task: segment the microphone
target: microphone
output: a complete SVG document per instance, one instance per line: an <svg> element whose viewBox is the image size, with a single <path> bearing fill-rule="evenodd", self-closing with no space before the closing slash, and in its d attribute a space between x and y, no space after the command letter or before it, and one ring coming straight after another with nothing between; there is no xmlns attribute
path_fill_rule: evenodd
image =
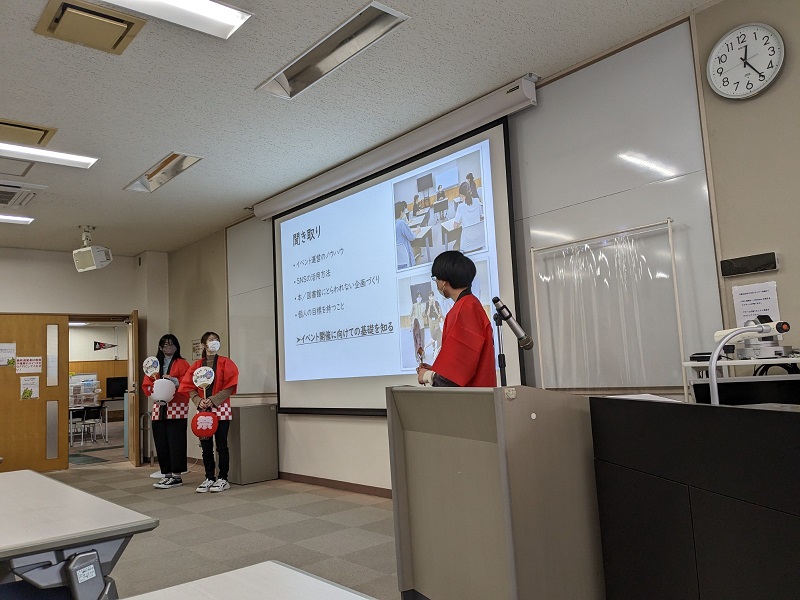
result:
<svg viewBox="0 0 800 600"><path fill-rule="evenodd" d="M790 330L790 326L788 322L770 322L753 325L751 327L756 328L760 327L761 331L754 331L743 333L736 338L739 340L750 339L755 338L772 336L785 333ZM714 340L717 342L721 341L724 337L742 328L729 329L717 331L714 335Z"/></svg>
<svg viewBox="0 0 800 600"><path fill-rule="evenodd" d="M500 318L506 322L511 330L517 338L519 346L525 350L529 350L533 348L534 343L532 339L515 320L507 306L501 301L499 297L494 297L492 301Z"/></svg>

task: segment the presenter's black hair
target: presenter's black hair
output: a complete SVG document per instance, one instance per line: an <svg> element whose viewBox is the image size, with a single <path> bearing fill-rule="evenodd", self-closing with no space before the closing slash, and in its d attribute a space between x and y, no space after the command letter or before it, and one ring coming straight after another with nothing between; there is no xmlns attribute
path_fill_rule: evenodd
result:
<svg viewBox="0 0 800 600"><path fill-rule="evenodd" d="M445 251L438 255L432 264L431 273L438 280L448 282L452 288L458 289L470 287L476 275L476 267L472 260L458 251Z"/></svg>
<svg viewBox="0 0 800 600"><path fill-rule="evenodd" d="M466 174L465 179L467 179L469 181L473 181L474 179L474 177L472 173L471 172Z"/></svg>

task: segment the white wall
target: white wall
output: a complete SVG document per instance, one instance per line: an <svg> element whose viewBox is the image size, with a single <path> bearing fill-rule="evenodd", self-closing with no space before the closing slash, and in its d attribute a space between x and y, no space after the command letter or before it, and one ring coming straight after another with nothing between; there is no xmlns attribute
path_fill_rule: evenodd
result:
<svg viewBox="0 0 800 600"><path fill-rule="evenodd" d="M128 327L123 324L117 326L101 326L69 327L69 361L91 361L128 360ZM117 345L116 347L94 351L94 341Z"/></svg>
<svg viewBox="0 0 800 600"><path fill-rule="evenodd" d="M129 257L115 257L113 262L103 269L81 273L76 271L71 253L5 248L0 248L0 308L2 312L80 314L127 314L144 305L142 290L136 285L135 268L136 259Z"/></svg>

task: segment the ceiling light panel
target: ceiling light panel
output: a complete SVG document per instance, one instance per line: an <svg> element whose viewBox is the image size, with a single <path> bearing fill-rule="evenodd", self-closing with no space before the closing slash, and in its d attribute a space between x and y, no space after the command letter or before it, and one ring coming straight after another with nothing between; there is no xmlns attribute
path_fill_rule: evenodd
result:
<svg viewBox="0 0 800 600"><path fill-rule="evenodd" d="M183 172L202 158L195 156L174 152L168 155L163 159L125 187L125 190L130 191L150 193L166 183Z"/></svg>
<svg viewBox="0 0 800 600"><path fill-rule="evenodd" d="M291 99L367 48L401 24L409 17L377 2L372 2L362 10L282 70L255 88L285 99Z"/></svg>
<svg viewBox="0 0 800 600"><path fill-rule="evenodd" d="M249 12L221 3L210 0L106 0L112 4L135 11L224 39L228 38L253 15Z"/></svg>
<svg viewBox="0 0 800 600"><path fill-rule="evenodd" d="M0 214L0 223L19 224L27 225L31 223L35 219L31 218L18 216Z"/></svg>
<svg viewBox="0 0 800 600"><path fill-rule="evenodd" d="M0 142L0 157L3 157L23 161L41 162L65 166L88 169L98 160L97 158L51 151L40 148L4 143Z"/></svg>

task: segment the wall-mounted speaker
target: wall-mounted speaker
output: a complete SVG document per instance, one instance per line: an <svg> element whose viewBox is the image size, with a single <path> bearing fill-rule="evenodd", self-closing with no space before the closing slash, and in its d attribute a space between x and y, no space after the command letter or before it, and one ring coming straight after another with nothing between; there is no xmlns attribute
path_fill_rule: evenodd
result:
<svg viewBox="0 0 800 600"><path fill-rule="evenodd" d="M773 252L729 259L720 261L721 271L723 277L729 277L759 272L774 271L778 269L779 263L777 255Z"/></svg>

